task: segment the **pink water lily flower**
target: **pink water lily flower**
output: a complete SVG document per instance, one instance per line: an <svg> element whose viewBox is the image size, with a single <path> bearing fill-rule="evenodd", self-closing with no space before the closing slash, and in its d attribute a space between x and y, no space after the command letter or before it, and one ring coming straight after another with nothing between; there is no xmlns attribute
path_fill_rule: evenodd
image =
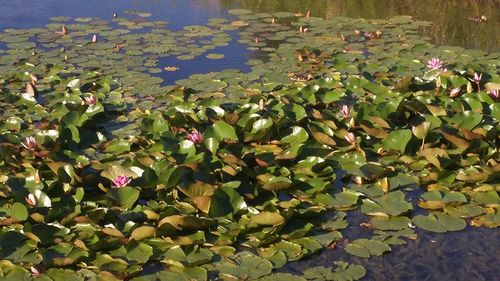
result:
<svg viewBox="0 0 500 281"><path fill-rule="evenodd" d="M341 111L342 114L344 118L346 118L350 116L350 107L346 105L343 105L340 111Z"/></svg>
<svg viewBox="0 0 500 281"><path fill-rule="evenodd" d="M25 138L25 142L20 143L28 150L34 151L38 146L38 144L36 140L33 136L30 136Z"/></svg>
<svg viewBox="0 0 500 281"><path fill-rule="evenodd" d="M499 89L491 89L490 91L489 89L489 94L496 98L499 98Z"/></svg>
<svg viewBox="0 0 500 281"><path fill-rule="evenodd" d="M96 43L97 41L97 36L95 33L92 38L92 43Z"/></svg>
<svg viewBox="0 0 500 281"><path fill-rule="evenodd" d="M85 103L88 105L95 105L97 102L97 98L93 95L89 95L91 96L84 97Z"/></svg>
<svg viewBox="0 0 500 281"><path fill-rule="evenodd" d="M121 188L125 186L130 183L131 179L131 178L125 175L119 175L121 176L117 176L114 180L113 178L112 182L116 188Z"/></svg>
<svg viewBox="0 0 500 281"><path fill-rule="evenodd" d="M475 83L477 87L477 89L479 92L481 88L480 83L482 79L482 73L478 74L479 73L475 72L473 78L470 80Z"/></svg>
<svg viewBox="0 0 500 281"><path fill-rule="evenodd" d="M460 93L460 87L459 87L452 89L450 92L449 97L453 98L459 95Z"/></svg>
<svg viewBox="0 0 500 281"><path fill-rule="evenodd" d="M474 72L473 82L477 83L481 83L480 82L482 78L482 72L481 74L475 73Z"/></svg>
<svg viewBox="0 0 500 281"><path fill-rule="evenodd" d="M429 60L428 60L426 65L428 68L435 69L442 69L443 65L443 62L438 58L433 58Z"/></svg>
<svg viewBox="0 0 500 281"><path fill-rule="evenodd" d="M188 140L189 140L194 143L197 144L201 143L203 138L201 134L201 133L196 130L194 130L187 136Z"/></svg>
<svg viewBox="0 0 500 281"><path fill-rule="evenodd" d="M346 141L353 145L356 144L356 138L354 134L355 133L350 132L344 137Z"/></svg>

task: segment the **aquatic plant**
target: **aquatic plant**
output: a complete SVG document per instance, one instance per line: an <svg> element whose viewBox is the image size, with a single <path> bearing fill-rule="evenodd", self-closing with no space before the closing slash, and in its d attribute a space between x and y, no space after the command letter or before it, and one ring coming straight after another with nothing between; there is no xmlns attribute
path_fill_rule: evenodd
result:
<svg viewBox="0 0 500 281"><path fill-rule="evenodd" d="M112 20L124 28L118 31L98 20L57 18L46 29L6 30L0 36L8 50L2 52L0 88L2 93L0 133L0 260L0 273L13 280L28 280L33 277L57 280L79 279L180 280L275 280L360 280L367 272L356 260L332 261L332 267L312 267L296 275L279 272L287 263L316 255L322 251L341 251L356 257L368 258L387 254L424 231L440 233L463 230L466 226L498 228L500 199L497 188L499 106L494 93L498 86L498 55L432 45L420 39L417 30L427 24L405 17L371 21L343 18L327 20L284 13L258 15L241 9L232 11L237 20L213 19L208 26L191 26L178 31L169 31L162 22L133 21L121 16ZM233 70L192 75L169 86L161 86L156 58L173 55L182 60L204 55L229 40L225 30L239 30L240 40L255 52L250 73ZM445 59L450 70L428 69L424 63L430 57ZM362 221L361 236L351 236L349 230L355 226L347 218L356 214ZM368 32L382 31L382 38L359 36L353 30ZM471 87L471 73L483 73L479 87ZM64 22L72 38L54 34ZM104 38L93 45L88 39L94 33ZM149 272L142 268L152 265L159 271ZM127 42L120 49L112 42ZM149 13L130 12L148 18ZM299 25L309 32L298 32ZM213 53L212 58L226 59ZM27 84L37 87L28 91Z"/></svg>
<svg viewBox="0 0 500 281"><path fill-rule="evenodd" d="M117 188L121 188L129 184L131 180L132 179L125 175L119 175L119 176L112 180L113 185Z"/></svg>
<svg viewBox="0 0 500 281"><path fill-rule="evenodd" d="M188 139L189 140L195 144L197 144L201 143L203 138L201 134L201 133L196 130L194 130L190 133L189 133L187 137Z"/></svg>
<svg viewBox="0 0 500 281"><path fill-rule="evenodd" d="M445 69L443 67L443 62L438 58L433 58L429 60L428 60L426 65L428 68L441 70Z"/></svg>
<svg viewBox="0 0 500 281"><path fill-rule="evenodd" d="M88 105L95 105L97 103L97 99L94 95L91 95L84 97L85 103Z"/></svg>
<svg viewBox="0 0 500 281"><path fill-rule="evenodd" d="M499 98L499 89L491 89L490 91L489 89L489 94L494 97L497 98Z"/></svg>
<svg viewBox="0 0 500 281"><path fill-rule="evenodd" d="M30 136L26 137L24 142L21 143L23 147L27 149L28 150L34 151L38 146L38 144L36 140L33 136Z"/></svg>

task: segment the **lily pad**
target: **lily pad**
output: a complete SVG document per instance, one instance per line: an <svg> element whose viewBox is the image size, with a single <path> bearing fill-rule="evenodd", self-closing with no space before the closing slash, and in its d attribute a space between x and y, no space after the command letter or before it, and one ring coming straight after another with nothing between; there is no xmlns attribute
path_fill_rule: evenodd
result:
<svg viewBox="0 0 500 281"><path fill-rule="evenodd" d="M425 230L435 232L442 233L450 231L458 231L463 229L467 226L464 220L457 217L451 215L437 212L439 213L432 213L427 216L419 215L414 217L413 220L416 226Z"/></svg>

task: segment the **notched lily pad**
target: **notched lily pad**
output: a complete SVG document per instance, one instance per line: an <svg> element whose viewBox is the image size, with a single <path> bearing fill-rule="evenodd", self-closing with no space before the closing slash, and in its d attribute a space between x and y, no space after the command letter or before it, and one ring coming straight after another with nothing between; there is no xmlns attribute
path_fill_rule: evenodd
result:
<svg viewBox="0 0 500 281"><path fill-rule="evenodd" d="M466 223L464 220L452 215L438 212L436 213L432 213L427 216L418 215L413 218L413 221L417 227L429 231L435 232L442 233L450 231L458 231L463 229L466 227Z"/></svg>

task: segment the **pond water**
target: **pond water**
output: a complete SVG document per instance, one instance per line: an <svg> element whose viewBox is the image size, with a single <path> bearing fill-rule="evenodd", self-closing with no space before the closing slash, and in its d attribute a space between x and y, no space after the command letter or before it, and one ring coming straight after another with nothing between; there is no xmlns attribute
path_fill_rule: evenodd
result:
<svg viewBox="0 0 500 281"><path fill-rule="evenodd" d="M423 29L423 35L436 45L450 45L483 50L493 52L500 51L500 2L495 0L487 1L459 1L445 0L441 1L425 0L421 1L401 0L380 1L370 0L343 1L339 0L280 1L232 0L164 0L137 0L133 1L115 0L74 0L70 1L58 0L33 1L21 0L0 0L0 29L15 28L30 28L42 26L48 23L48 18L55 16L112 18L113 13L120 15L127 10L138 10L152 13L152 20L167 20L169 29L176 30L188 25L205 25L210 18L219 17L230 17L227 11L236 8L243 8L258 12L273 12L284 11L305 13L309 9L314 16L328 18L343 16L375 19L380 18L387 18L398 15L410 15L420 20L433 21L432 25ZM321 254L309 259L288 264L280 271L298 273L311 266L331 264L331 260L339 258L364 265L368 272L364 280L500 280L498 273L500 266L500 232L495 229L469 227L462 231L444 234L434 234L418 231L418 240L407 240L408 245L400 247L394 246L392 252L382 257L373 257L369 259L354 258L346 254L341 250L324 250ZM169 85L192 74L231 69L237 69L245 72L251 68L245 63L251 58L260 57L258 51L248 51L245 45L236 42L237 32L228 32L235 38L226 46L217 47L213 52L224 54L224 60L211 60L201 56L193 60L179 60L174 57L162 58L158 64L161 68L172 65L179 67L178 71L158 74ZM470 22L467 17L485 15L488 20L482 23ZM364 229L359 228L359 232L354 231L343 238L354 239L364 235ZM353 225L361 223L364 218L349 223ZM337 248L343 248L340 242Z"/></svg>
<svg viewBox="0 0 500 281"><path fill-rule="evenodd" d="M211 18L228 16L228 9L243 8L258 12L290 12L294 13L310 11L315 16L326 18L341 16L372 19L387 18L399 15L409 15L421 20L434 22L423 33L432 42L438 45L458 46L489 51L500 51L500 13L496 12L500 7L500 2L495 0L481 1L470 0L464 1L447 0L443 1L426 0L417 2L410 0L391 0L382 2L375 0L355 0L351 1L335 0L304 1L300 0L248 1L212 0L208 1L194 0L179 1L169 0L142 0L128 1L112 0L103 2L98 0L74 0L70 1L52 0L37 2L22 0L16 1L0 0L0 12L2 16L0 23L0 29L38 27L46 24L49 17L55 16L84 17L97 17L103 19L111 19L114 13L122 13L126 10L139 10L152 13L151 19L166 20L170 29L176 30L188 25L204 25ZM203 73L231 68L245 71L250 68L244 63L255 53L247 51L245 46L233 40L229 45L216 50L226 56L225 60L215 61L206 59L202 56L195 60L179 61L173 58L161 59L159 66L175 65L179 67L179 71L162 75L167 85L195 73ZM471 22L468 17L484 15L489 19L484 23Z"/></svg>
<svg viewBox="0 0 500 281"><path fill-rule="evenodd" d="M495 229L469 227L462 231L443 234L434 234L422 231L417 231L418 239L407 241L407 245L395 246L391 253L380 257L372 257L368 259L358 258L350 256L343 251L335 250L325 250L316 257L287 264L283 271L293 273L300 273L303 269L319 265L329 266L332 260L344 260L366 266L367 274L362 280L398 280L402 281L409 280L461 280L465 281L472 280L482 281L499 280L498 271L500 264L500 232ZM344 238L356 238L366 236L367 231L361 227L355 227ZM359 217L355 220L349 222L353 225L368 221L368 219Z"/></svg>
<svg viewBox="0 0 500 281"><path fill-rule="evenodd" d="M329 18L340 15L356 18L387 18L398 15L410 15L420 20L432 21L434 25L425 32L431 41L439 45L449 45L493 51L499 51L500 45L500 16L498 12L500 8L500 2L495 0L465 0L461 1L451 0L436 1L430 0L419 1L405 0L390 0L382 2L375 0L355 0L351 1L335 0L278 0L264 1L242 0L212 0L208 1L192 0L181 1L167 0L144 0L126 1L114 0L106 1L88 0L74 0L70 1L52 0L37 2L24 0L14 1L2 0L0 10L2 14L0 28L17 27L28 27L39 26L46 23L48 17L58 15L77 17L97 17L105 19L110 17L114 13L130 9L135 9L152 12L154 18L168 20L172 29L179 28L185 25L200 24L205 24L209 18L226 16L229 9L244 8L259 12L265 12L270 13L279 11L300 12L311 11L313 15L325 18ZM476 23L469 21L468 17L485 15L488 19L486 23Z"/></svg>

